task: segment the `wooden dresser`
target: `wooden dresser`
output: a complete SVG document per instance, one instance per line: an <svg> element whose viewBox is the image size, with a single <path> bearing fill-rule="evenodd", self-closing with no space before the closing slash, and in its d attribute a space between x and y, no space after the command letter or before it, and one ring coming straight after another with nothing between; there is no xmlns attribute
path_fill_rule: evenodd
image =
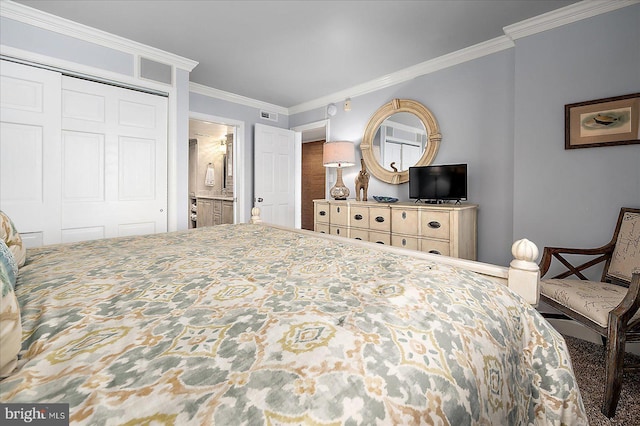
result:
<svg viewBox="0 0 640 426"><path fill-rule="evenodd" d="M418 204L410 202L389 204L373 202L363 202L352 200L339 201L333 200L314 200L315 223L314 231L399 247L473 260L477 258L477 204Z"/></svg>

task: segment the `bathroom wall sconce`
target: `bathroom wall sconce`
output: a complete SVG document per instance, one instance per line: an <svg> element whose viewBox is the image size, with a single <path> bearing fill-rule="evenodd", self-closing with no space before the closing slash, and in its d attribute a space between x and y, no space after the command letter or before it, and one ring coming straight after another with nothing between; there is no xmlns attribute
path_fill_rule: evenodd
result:
<svg viewBox="0 0 640 426"><path fill-rule="evenodd" d="M226 152L226 141L221 139L219 148L220 152Z"/></svg>
<svg viewBox="0 0 640 426"><path fill-rule="evenodd" d="M351 111L351 100L350 98L346 98L344 102L344 111Z"/></svg>

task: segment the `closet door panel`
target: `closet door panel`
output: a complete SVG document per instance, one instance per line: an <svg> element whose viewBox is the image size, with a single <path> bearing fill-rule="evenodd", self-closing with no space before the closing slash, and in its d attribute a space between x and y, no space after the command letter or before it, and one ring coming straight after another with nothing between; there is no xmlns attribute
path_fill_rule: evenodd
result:
<svg viewBox="0 0 640 426"><path fill-rule="evenodd" d="M0 208L10 216L18 229L32 245L56 243L60 241L60 206L61 174L60 161L49 161L60 158L61 140L60 116L61 112L61 73L41 69L2 60L0 70Z"/></svg>
<svg viewBox="0 0 640 426"><path fill-rule="evenodd" d="M78 242L94 239L101 239L105 237L104 227L100 226L95 227L86 227L74 229L66 229L62 231L62 243Z"/></svg>
<svg viewBox="0 0 640 426"><path fill-rule="evenodd" d="M62 205L67 208L75 208L72 225L66 224L62 230L62 242L74 242L93 239L98 239L106 237L104 224L97 223L95 219L104 216L106 207L105 156L105 134L63 130L62 135L62 191L61 195Z"/></svg>
<svg viewBox="0 0 640 426"><path fill-rule="evenodd" d="M155 109L153 105L143 104L142 103L120 100L118 110L118 120L120 125L148 129L154 129L157 123L156 122L157 118Z"/></svg>
<svg viewBox="0 0 640 426"><path fill-rule="evenodd" d="M30 203L37 204L42 202L43 194L42 163L43 148L42 143L42 126L37 126L2 122L0 133L0 153L2 160L1 174L3 209L5 204L14 203Z"/></svg>
<svg viewBox="0 0 640 426"><path fill-rule="evenodd" d="M77 240L96 238L102 228L103 237L110 237L165 232L167 228L167 191L166 178L167 128L167 102L166 98L93 82L63 77L63 115L62 124L65 134L83 134L84 145L71 154L63 169L89 176L88 181L77 185L68 193L85 196L64 199L62 206L62 230ZM77 162L89 162L77 167Z"/></svg>
<svg viewBox="0 0 640 426"><path fill-rule="evenodd" d="M151 139L146 139L126 137L121 137L119 143L119 201L135 201L152 200L155 196L155 189L156 185L155 178L155 141Z"/></svg>
<svg viewBox="0 0 640 426"><path fill-rule="evenodd" d="M105 202L105 168L104 135L80 132L64 131L62 135L62 154L63 186L62 197L64 202Z"/></svg>
<svg viewBox="0 0 640 426"><path fill-rule="evenodd" d="M6 67L14 67L15 64L2 61L3 72L0 76L0 101L1 107L9 110L34 112L39 113L43 112L43 99L44 85L40 82L11 76L12 70L6 70L10 74L5 74L4 64L11 64Z"/></svg>
<svg viewBox="0 0 640 426"><path fill-rule="evenodd" d="M74 124L80 128L85 122L89 129L96 123L105 123L105 107L106 101L105 96L80 92L72 90L64 90L62 94L62 117L71 120L77 120Z"/></svg>

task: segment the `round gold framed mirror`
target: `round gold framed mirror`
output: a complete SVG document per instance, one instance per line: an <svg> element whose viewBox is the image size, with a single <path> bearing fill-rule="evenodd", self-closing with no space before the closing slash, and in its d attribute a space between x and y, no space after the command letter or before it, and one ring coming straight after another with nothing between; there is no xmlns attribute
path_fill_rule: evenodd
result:
<svg viewBox="0 0 640 426"><path fill-rule="evenodd" d="M367 126L360 147L368 172L378 179L391 184L401 184L409 181L408 168L412 166L425 166L431 164L437 153L442 138L437 121L431 111L417 101L404 99L394 99L375 111Z"/></svg>

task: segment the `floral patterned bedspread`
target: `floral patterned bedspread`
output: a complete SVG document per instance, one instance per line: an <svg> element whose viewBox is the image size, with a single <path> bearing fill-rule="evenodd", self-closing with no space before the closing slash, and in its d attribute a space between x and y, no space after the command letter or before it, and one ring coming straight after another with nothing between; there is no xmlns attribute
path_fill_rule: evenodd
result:
<svg viewBox="0 0 640 426"><path fill-rule="evenodd" d="M464 425L587 424L585 412L564 340L536 311L507 288L469 271L380 250L376 245L361 245L259 225L221 225L173 233L59 245L31 250L19 276L16 290L22 309L24 338L19 369L0 384L0 402L67 402L72 424L109 425L114 424L249 425L419 424Z"/></svg>

